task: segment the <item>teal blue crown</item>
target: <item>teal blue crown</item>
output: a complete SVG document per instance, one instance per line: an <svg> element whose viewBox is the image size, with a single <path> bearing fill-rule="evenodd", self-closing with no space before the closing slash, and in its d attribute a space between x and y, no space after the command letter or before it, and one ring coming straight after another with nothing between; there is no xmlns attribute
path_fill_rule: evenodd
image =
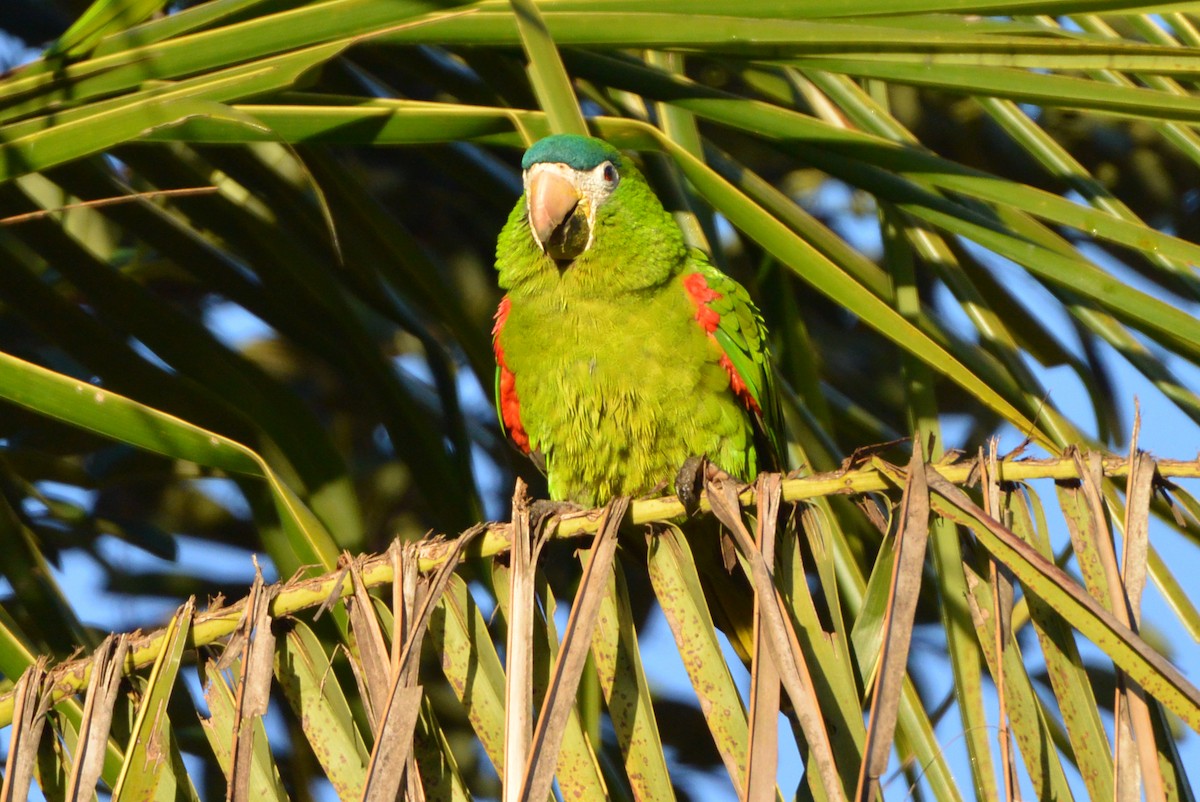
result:
<svg viewBox="0 0 1200 802"><path fill-rule="evenodd" d="M556 134L544 138L533 144L526 152L522 160L522 169L527 169L537 163L563 163L576 170L585 171L593 169L605 161L610 161L619 169L622 165L620 152L610 144L600 139L573 134Z"/></svg>

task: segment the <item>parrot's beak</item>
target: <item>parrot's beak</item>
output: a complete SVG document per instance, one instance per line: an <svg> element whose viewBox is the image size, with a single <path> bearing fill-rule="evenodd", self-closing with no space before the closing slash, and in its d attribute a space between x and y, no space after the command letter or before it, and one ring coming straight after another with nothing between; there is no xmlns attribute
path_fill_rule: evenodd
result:
<svg viewBox="0 0 1200 802"><path fill-rule="evenodd" d="M528 186L527 199L530 224L539 246L556 261L569 262L581 254L588 246L591 232L586 207L586 198L568 178L560 173L545 169L530 173Z"/></svg>

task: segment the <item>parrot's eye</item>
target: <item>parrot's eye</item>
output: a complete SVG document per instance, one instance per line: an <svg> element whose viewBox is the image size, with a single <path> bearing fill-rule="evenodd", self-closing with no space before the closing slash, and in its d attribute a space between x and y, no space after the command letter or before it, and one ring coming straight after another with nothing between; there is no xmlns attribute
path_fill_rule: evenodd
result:
<svg viewBox="0 0 1200 802"><path fill-rule="evenodd" d="M617 176L616 168L610 163L606 163L603 165L602 176L605 182L609 184L613 184L616 182Z"/></svg>

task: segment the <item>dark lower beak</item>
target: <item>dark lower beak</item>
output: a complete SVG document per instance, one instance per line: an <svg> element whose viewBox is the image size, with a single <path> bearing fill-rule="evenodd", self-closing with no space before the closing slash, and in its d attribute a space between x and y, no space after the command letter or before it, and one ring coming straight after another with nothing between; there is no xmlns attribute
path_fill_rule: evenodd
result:
<svg viewBox="0 0 1200 802"><path fill-rule="evenodd" d="M530 181L527 200L530 223L537 241L544 251L557 261L571 261L586 249L590 235L586 213L580 207L581 196L576 187L563 176L550 172L539 172Z"/></svg>

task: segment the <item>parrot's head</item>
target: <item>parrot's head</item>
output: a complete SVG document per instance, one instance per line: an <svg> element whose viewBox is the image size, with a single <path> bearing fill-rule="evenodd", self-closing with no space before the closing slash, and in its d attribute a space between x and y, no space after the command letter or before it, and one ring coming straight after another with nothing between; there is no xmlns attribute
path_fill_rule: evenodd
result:
<svg viewBox="0 0 1200 802"><path fill-rule="evenodd" d="M532 234L539 248L561 265L571 262L590 248L595 238L597 214L619 186L626 163L619 151L603 140L572 134L558 134L541 139L526 151L522 163L527 215Z"/></svg>
<svg viewBox="0 0 1200 802"><path fill-rule="evenodd" d="M607 297L655 286L671 278L685 262L687 250L681 230L631 159L603 140L571 134L557 134L538 141L527 150L522 161L524 190L497 241L497 265L500 287L519 294L557 293L564 297Z"/></svg>

